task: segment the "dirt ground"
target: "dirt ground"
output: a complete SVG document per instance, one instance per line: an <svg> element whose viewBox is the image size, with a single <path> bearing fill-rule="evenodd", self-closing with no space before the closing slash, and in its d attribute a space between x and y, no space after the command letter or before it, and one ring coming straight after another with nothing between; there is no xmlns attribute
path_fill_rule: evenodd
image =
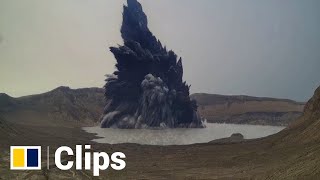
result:
<svg viewBox="0 0 320 180"><path fill-rule="evenodd" d="M0 179L315 179L320 178L320 144L316 143L302 144L294 144L282 146L274 143L273 137L236 143L212 143L178 146L151 146L132 144L111 145L107 144L97 144L90 141L94 136L83 131L79 128L57 127L46 127L19 125L14 125L9 133L2 133L0 139L1 145L0 149L1 153ZM126 168L121 171L117 171L109 169L102 171L99 177L92 177L92 171L80 171L73 169L69 171L62 171L56 168L54 164L53 154L56 148L63 145L66 145L74 149L76 144L92 144L92 151L112 153L118 151L122 152L126 154ZM42 171L9 171L9 145L41 145L43 149L42 152ZM47 171L46 160L46 155L45 148L50 145L50 169ZM66 159L71 159L74 157L66 157Z"/></svg>

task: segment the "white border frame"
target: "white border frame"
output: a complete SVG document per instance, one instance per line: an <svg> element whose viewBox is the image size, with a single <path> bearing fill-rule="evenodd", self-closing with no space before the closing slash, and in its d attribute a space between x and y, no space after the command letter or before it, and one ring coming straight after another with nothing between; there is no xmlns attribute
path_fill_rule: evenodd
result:
<svg viewBox="0 0 320 180"><path fill-rule="evenodd" d="M41 170L41 146L10 146L10 169L13 170ZM25 164L24 167L13 167L13 149L24 149L24 160ZM27 149L37 149L38 151L38 166L36 167L27 167Z"/></svg>

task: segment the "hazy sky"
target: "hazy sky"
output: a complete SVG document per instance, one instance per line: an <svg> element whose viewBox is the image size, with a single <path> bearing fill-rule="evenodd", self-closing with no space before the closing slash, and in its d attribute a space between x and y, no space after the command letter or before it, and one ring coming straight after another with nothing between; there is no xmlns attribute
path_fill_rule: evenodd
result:
<svg viewBox="0 0 320 180"><path fill-rule="evenodd" d="M320 0L315 0L156 0L140 0L149 19L150 30L170 49L172 49L183 58L184 72L184 79L191 85L191 91L222 94L240 94L286 98L302 101L307 100L320 83ZM122 20L122 5L126 1L114 0L0 0L0 92L4 92L12 96L19 96L45 92L63 84L72 88L89 87L103 87L105 75L113 72L115 60L107 47L122 44L119 30Z"/></svg>

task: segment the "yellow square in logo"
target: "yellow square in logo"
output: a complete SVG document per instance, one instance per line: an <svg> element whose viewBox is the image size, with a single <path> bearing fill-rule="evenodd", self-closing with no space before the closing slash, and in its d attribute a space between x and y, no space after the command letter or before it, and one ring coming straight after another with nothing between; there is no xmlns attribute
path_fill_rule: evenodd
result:
<svg viewBox="0 0 320 180"><path fill-rule="evenodd" d="M13 149L13 167L24 167L25 165L25 161L24 163L25 159L24 157L25 155L25 150L23 149Z"/></svg>

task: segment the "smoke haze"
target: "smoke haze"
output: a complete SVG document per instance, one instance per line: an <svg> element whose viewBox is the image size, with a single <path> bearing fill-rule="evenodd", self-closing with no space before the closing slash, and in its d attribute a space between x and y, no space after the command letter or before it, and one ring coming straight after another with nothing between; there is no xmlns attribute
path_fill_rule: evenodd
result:
<svg viewBox="0 0 320 180"><path fill-rule="evenodd" d="M288 98L300 101L306 101L320 82L320 50L320 22L320 1L316 0L303 1L297 0L271 0L267 1L237 0L168 0L154 1L140 0L149 19L149 26L151 30L169 49L173 49L177 54L183 58L184 68L184 79L191 85L191 92L202 92L224 94L246 94L254 96L266 96ZM122 43L120 32L122 5L126 2L117 0L101 1L71 0L67 1L61 0L54 1L32 0L27 1L9 0L1 0L0 5L0 25L1 29L0 40L0 91L13 96L20 96L44 92L52 89L58 86L65 85L75 88L96 86L102 87L104 83L104 75L112 73L114 69L115 60L108 47Z"/></svg>

